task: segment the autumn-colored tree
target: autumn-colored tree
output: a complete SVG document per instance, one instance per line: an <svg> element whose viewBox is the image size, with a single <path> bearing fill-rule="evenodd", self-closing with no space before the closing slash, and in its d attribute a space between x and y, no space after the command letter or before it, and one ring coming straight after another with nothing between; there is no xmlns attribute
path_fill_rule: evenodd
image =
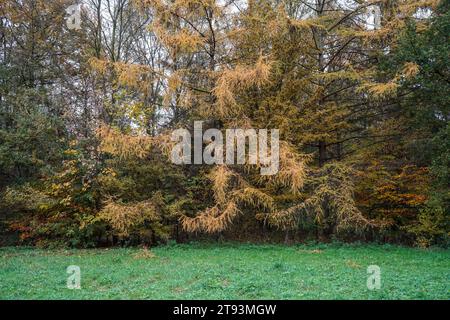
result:
<svg viewBox="0 0 450 320"><path fill-rule="evenodd" d="M8 212L7 225L21 234L22 241L44 245L54 242L79 246L95 246L101 244L147 244L199 235L223 235L232 228L242 234L259 228L269 239L281 229L287 240L310 237L326 241L334 238L391 241L429 245L448 240L448 6L446 1L428 0L247 0L87 0L83 2L81 30L68 30L65 23L66 9L73 1L5 0L0 5L0 172L1 212ZM242 164L176 165L170 162L172 130L184 128L193 133L195 121L203 121L203 130L218 128L224 135L227 129L278 129L280 138L280 167L275 175L260 175L264 163L253 164L249 153Z"/></svg>

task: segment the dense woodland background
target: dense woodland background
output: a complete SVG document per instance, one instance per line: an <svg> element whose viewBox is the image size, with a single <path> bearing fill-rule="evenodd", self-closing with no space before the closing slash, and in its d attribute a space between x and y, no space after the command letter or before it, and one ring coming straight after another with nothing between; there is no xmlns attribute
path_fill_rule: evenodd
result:
<svg viewBox="0 0 450 320"><path fill-rule="evenodd" d="M68 0L1 0L0 11L0 244L86 247L120 245L153 245L170 241L186 241L199 238L251 241L380 241L424 246L448 244L450 201L450 72L449 68L450 2L431 0L248 0L84 0L81 30L68 30L66 8L75 3ZM194 120L205 120L204 128L278 128L281 135L281 171L275 176L263 177L256 166L173 165L168 156L171 147L170 134L176 128L192 128Z"/></svg>

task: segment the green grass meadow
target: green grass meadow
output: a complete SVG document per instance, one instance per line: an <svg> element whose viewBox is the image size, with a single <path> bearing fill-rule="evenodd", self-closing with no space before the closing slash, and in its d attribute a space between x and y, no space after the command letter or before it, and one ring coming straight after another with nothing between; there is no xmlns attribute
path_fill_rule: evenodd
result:
<svg viewBox="0 0 450 320"><path fill-rule="evenodd" d="M342 244L299 246L234 244L191 244L162 246L149 250L137 249L50 250L26 248L0 248L0 299L450 299L450 250L438 249L425 250L387 245L346 245ZM368 265L378 265L381 269L381 290L371 290L367 288L367 269ZM66 284L68 275L66 270L71 264L81 267L81 290L69 290Z"/></svg>

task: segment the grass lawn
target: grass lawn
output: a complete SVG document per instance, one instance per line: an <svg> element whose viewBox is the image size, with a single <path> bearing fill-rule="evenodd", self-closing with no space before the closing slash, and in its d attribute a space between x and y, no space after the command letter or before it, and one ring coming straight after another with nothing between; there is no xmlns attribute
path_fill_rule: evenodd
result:
<svg viewBox="0 0 450 320"><path fill-rule="evenodd" d="M0 248L0 299L450 299L450 250L437 249L427 250L384 245L317 245L311 246L190 244L163 246L153 249L149 252L142 249L49 250L23 248ZM70 264L81 267L81 290L69 290L66 285L67 278L66 269ZM367 288L367 269L368 265L378 265L381 269L381 289L372 291Z"/></svg>

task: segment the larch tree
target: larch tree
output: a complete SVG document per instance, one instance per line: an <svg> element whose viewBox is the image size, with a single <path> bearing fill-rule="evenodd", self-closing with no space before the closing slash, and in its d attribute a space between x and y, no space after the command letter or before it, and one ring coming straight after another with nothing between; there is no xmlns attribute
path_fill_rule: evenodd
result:
<svg viewBox="0 0 450 320"><path fill-rule="evenodd" d="M266 234L285 235L286 240L310 235L323 240L341 236L396 241L445 239L445 210L448 206L447 187L448 85L445 1L423 0L82 0L81 30L68 30L66 10L74 1L5 0L0 3L0 211L13 214L12 229L20 231L24 241L62 241L76 245L143 243L149 244L198 233L231 235L235 229L242 233L257 229ZM214 149L214 161L207 165L194 156L194 164L176 165L169 160L175 143L170 134L180 127L198 137L195 121L202 121L204 132L215 127L224 137L228 129L241 128L246 155L243 159L223 148ZM262 175L267 163L254 162L258 150L251 149L252 135L260 129L279 130L279 171L272 175ZM216 137L205 137L200 153L212 150ZM237 165L219 161L229 157L238 160ZM234 137L225 143L240 142Z"/></svg>

